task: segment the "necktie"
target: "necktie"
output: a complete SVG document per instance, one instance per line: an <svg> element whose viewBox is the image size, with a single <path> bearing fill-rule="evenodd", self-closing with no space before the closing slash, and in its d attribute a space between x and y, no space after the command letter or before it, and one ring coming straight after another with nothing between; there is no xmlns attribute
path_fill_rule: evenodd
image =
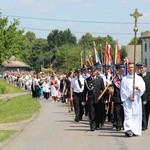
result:
<svg viewBox="0 0 150 150"><path fill-rule="evenodd" d="M78 76L78 82L80 89L82 86L81 82Z"/></svg>
<svg viewBox="0 0 150 150"><path fill-rule="evenodd" d="M108 79L108 74L106 72L105 77L106 75L106 79Z"/></svg>

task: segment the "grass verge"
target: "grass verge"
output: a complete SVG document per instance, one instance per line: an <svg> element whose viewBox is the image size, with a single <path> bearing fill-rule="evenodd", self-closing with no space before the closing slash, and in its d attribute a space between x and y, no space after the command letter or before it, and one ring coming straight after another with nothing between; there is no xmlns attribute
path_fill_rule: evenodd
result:
<svg viewBox="0 0 150 150"><path fill-rule="evenodd" d="M19 88L20 87L15 86L15 85L7 83L7 82L2 79L0 79L0 94L8 94L9 93L10 94L15 93L24 92L24 90Z"/></svg>
<svg viewBox="0 0 150 150"><path fill-rule="evenodd" d="M12 100L3 101L5 100L0 100L0 123L10 123L17 122L28 119L28 118L32 117L33 114L39 110L40 106L37 100L34 99L30 96L32 95L22 95L24 96L20 96L10 99Z"/></svg>
<svg viewBox="0 0 150 150"><path fill-rule="evenodd" d="M17 131L13 130L0 130L0 142L2 142L11 137L11 135L15 134Z"/></svg>

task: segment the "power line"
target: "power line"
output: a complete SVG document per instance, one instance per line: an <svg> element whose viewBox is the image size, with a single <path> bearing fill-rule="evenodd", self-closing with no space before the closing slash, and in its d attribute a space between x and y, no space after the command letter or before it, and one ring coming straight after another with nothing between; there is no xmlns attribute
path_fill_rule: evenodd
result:
<svg viewBox="0 0 150 150"><path fill-rule="evenodd" d="M79 20L65 19L61 19L47 18L42 18L34 17L20 16L8 15L4 15L2 16L13 18L22 18L26 19L39 20L55 21L60 22L68 22L81 23L85 23L100 24L134 24L134 22L121 22L117 21L119 22L115 21L97 21L83 20ZM137 24L144 24L142 25L146 24L144 25L149 24L150 24L150 22L140 22Z"/></svg>
<svg viewBox="0 0 150 150"><path fill-rule="evenodd" d="M100 34L107 35L105 34L110 35L133 35L133 33L124 33L126 32L122 33L118 32L119 33L115 32L106 32L108 33L100 32L88 32L90 31L86 32L74 31L72 31L73 33L80 34L90 33L95 34ZM23 27L19 27L22 29L36 30L41 31L51 31L55 29L49 29L37 28Z"/></svg>

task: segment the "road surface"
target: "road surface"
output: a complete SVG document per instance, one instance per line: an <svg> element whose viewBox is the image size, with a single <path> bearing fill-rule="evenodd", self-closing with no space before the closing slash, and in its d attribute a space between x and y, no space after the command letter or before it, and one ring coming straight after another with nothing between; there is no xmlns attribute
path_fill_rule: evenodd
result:
<svg viewBox="0 0 150 150"><path fill-rule="evenodd" d="M31 122L27 126L21 133L3 147L0 149L5 150L99 150L97 149L106 150L149 150L150 148L150 129L142 132L142 135L138 137L134 137L130 138L125 137L123 130L118 132L113 129L111 124L106 123L104 127L91 133L88 122L86 117L83 118L83 121L79 122L74 122L74 113L68 113L66 104L60 102L58 103L53 103L49 100L39 100L41 105L40 111L37 117Z"/></svg>

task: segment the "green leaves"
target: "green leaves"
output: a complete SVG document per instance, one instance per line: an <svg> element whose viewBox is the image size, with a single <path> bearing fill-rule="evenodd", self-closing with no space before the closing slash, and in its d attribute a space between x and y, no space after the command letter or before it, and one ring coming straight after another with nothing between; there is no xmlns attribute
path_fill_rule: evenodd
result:
<svg viewBox="0 0 150 150"><path fill-rule="evenodd" d="M9 24L7 18L1 18L0 21L0 55L1 55L0 59L0 63L1 63L5 60L10 58L13 55L20 57L22 53L21 53L23 34L23 30L19 30L18 28L19 22L18 20L13 20L13 22Z"/></svg>
<svg viewBox="0 0 150 150"><path fill-rule="evenodd" d="M67 70L65 71L69 71L71 69L75 69L76 67L80 67L81 63L81 47L78 45L64 45L60 47L59 47L56 52L56 58L57 62L56 62L54 67L58 67Z"/></svg>
<svg viewBox="0 0 150 150"><path fill-rule="evenodd" d="M76 44L76 40L77 41L75 36L71 33L70 29L68 29L64 31L54 30L48 35L47 39L49 47L49 49L53 49L57 47L59 47L65 44Z"/></svg>

